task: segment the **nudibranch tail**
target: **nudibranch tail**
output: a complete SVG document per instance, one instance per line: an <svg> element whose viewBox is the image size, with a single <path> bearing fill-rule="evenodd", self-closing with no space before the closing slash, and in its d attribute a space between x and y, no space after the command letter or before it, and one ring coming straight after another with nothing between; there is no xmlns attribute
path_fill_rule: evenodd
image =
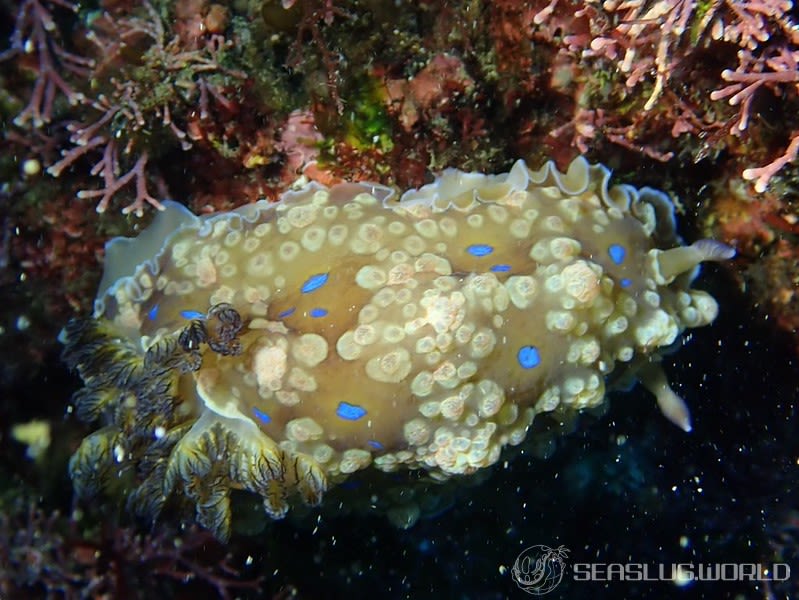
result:
<svg viewBox="0 0 799 600"><path fill-rule="evenodd" d="M610 184L610 170L578 157L563 174L551 162L536 170L518 160L507 174L487 175L448 169L432 183L393 199L393 190L374 184L315 185L285 194L278 203L257 202L227 213L198 218L170 201L138 239L109 241L106 270L91 318L66 326L64 359L85 381L73 400L79 419L99 425L74 454L70 466L77 493L84 497L112 488L125 494L135 512L155 519L171 501L194 510L195 519L223 539L232 532L231 493L241 489L259 495L269 518L282 518L294 503L318 504L329 489L367 469L385 472L420 470L437 480L472 474L497 463L506 447L536 442L532 421L550 416L566 424L583 410L601 406L613 371L635 375L655 394L662 412L685 431L691 429L688 408L669 386L657 360L686 328L705 326L719 310L710 294L690 288L700 262L731 258L732 249L706 239L684 247L676 231L673 204L667 195L652 189Z"/></svg>

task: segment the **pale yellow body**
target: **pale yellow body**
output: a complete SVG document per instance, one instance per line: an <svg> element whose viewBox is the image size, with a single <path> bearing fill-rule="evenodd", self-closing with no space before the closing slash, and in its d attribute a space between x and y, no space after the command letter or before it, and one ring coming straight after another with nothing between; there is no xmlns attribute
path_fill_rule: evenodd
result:
<svg viewBox="0 0 799 600"><path fill-rule="evenodd" d="M168 460L169 489L180 479L195 477L184 456L208 450L208 431L229 432L235 442L227 475L231 482L261 492L276 517L284 511L282 497L296 487L307 500L315 502L330 483L371 465L385 471L421 467L437 477L469 473L497 462L504 446L522 443L536 414L577 411L603 403L605 378L619 362L627 363L672 343L684 328L706 324L716 316L716 304L707 294L689 289L693 267L703 259L720 259L702 247L668 250L678 245L665 196L624 186L607 189L608 170L577 160L564 176L549 165L534 173L519 161L508 175L492 177L449 171L437 182L392 201L384 188L350 184L329 189L315 187L289 195L276 205L261 203L205 220L185 218L173 232L163 235L153 257L107 285L98 298L95 319L105 322L144 354L204 317L214 306L230 306L241 316L240 353L226 356L203 346L200 367L175 377L175 423L184 427ZM682 402L664 392L657 397L671 419L689 427ZM271 465L260 487L249 482L260 459ZM275 463L285 467L275 476Z"/></svg>

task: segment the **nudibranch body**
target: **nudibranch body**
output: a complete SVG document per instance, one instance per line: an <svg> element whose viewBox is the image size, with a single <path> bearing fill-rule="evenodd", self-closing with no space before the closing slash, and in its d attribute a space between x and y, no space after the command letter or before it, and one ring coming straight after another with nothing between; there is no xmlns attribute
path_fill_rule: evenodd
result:
<svg viewBox="0 0 799 600"><path fill-rule="evenodd" d="M497 462L504 446L521 444L537 414L565 416L603 403L606 377L620 364L636 369L668 417L685 429L691 428L686 406L671 390L656 362L658 349L671 345L683 329L710 323L718 311L713 298L689 287L700 261L730 258L730 248L707 240L683 247L676 236L672 205L662 192L608 184L609 170L579 158L562 174L550 163L535 172L519 160L507 174L492 176L449 170L431 184L395 199L388 188L365 184L314 186L288 193L277 203L258 202L229 213L200 218L172 202L138 238L113 240L107 247L107 264L92 319L70 323L64 334L66 361L78 369L86 385L74 398L79 417L105 426L85 440L69 464L78 493L88 495L124 470L134 475L133 506L156 515L168 497L182 494L194 505L198 520L224 538L230 527L229 490L240 487L260 494L271 517L283 517L294 495L314 505L328 488L360 469L422 469L437 479L472 473Z"/></svg>

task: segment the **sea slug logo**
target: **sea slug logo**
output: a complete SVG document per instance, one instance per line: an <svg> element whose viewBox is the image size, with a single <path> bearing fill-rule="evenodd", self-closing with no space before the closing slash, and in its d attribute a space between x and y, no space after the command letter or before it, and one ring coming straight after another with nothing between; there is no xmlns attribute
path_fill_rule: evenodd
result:
<svg viewBox="0 0 799 600"><path fill-rule="evenodd" d="M545 545L535 545L525 549L516 559L512 568L512 577L520 589L532 595L540 596L546 594L556 588L562 580L565 568L565 562L569 550L562 545L555 549Z"/></svg>

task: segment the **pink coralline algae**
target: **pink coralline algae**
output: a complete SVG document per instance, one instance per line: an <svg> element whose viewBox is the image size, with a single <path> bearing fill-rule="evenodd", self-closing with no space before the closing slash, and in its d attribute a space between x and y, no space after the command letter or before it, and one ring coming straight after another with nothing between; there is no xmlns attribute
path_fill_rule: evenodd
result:
<svg viewBox="0 0 799 600"><path fill-rule="evenodd" d="M722 72L722 79L730 84L720 89L713 91L710 96L713 101L728 98L729 105L740 106L740 116L731 128L732 133L739 135L747 129L751 114L751 105L756 92L762 88L770 89L776 95L787 93L799 94L799 50L789 50L785 48L778 48L776 54L766 58L762 56L756 57L749 51L743 49L738 52L739 64L736 70L727 69ZM763 167L749 168L743 171L743 179L754 180L756 192L765 192L771 178L787 164L794 161L799 150L799 131L794 131L785 153ZM799 31L795 31L795 41L799 43Z"/></svg>
<svg viewBox="0 0 799 600"><path fill-rule="evenodd" d="M562 0L553 0L526 16L532 37L539 36L559 46L561 52L579 56L580 61L622 76L631 100L640 92L646 99L640 108L653 116L640 118L641 123L657 118L669 104L676 103L680 110L674 113L671 131L674 138L683 134L706 135L721 125L734 136L742 138L749 128L752 117L752 100L761 88L781 98L796 98L799 84L799 32L791 14L793 3L788 0L718 0L705 4L684 0L625 0L587 1L576 6ZM608 131L611 140L630 149L644 150L650 157L665 161L673 157L672 153L648 149L635 142L636 132L641 133L641 127L613 124L621 116L593 107L581 107L582 111L573 122L576 130L584 133L575 137L575 146L584 146L586 139ZM795 159L799 145L799 131L792 131L786 150L762 167L747 166L742 172L743 179L753 181L756 192L763 192L775 174ZM700 53L712 46L723 51L724 46L738 50L737 66L705 71L697 82L700 87L694 91L681 79L701 62L712 63ZM713 102L725 101L740 110L731 123L725 123L712 105L701 106L694 95L710 85L706 98ZM561 38L553 36L558 29L567 33Z"/></svg>
<svg viewBox="0 0 799 600"><path fill-rule="evenodd" d="M315 166L319 153L319 146L324 138L316 127L313 114L306 110L294 110L288 117L281 130L280 139L276 145L277 149L286 155L286 169L288 173L297 175L302 174Z"/></svg>
<svg viewBox="0 0 799 600"><path fill-rule="evenodd" d="M420 118L420 113L442 109L444 105L452 101L455 96L469 94L474 88L474 81L468 73L464 64L459 58L446 54L436 54L427 65L412 77L406 80L400 79L391 79L386 82L387 99L390 105L394 104L398 105L399 121L404 129L410 131Z"/></svg>
<svg viewBox="0 0 799 600"><path fill-rule="evenodd" d="M101 12L84 34L86 57L65 51L51 13L42 0L27 0L20 6L10 52L31 54L37 58L36 77L29 104L15 118L15 125L39 128L52 122L58 92L79 109L74 120L55 123L55 129L64 128L69 144L61 151L62 157L47 168L48 174L58 177L87 157L95 161L90 168L90 176L102 178L101 188L81 188L78 198L98 199L97 212L104 212L122 189L133 185L134 201L123 208L123 213L142 214L146 204L162 210L162 205L147 188L153 176L149 168L154 145L148 141L155 133L165 132L184 151L201 138L192 122L210 120L213 103L220 110L230 112L236 109L235 102L225 94L226 84L247 78L242 72L220 65L230 43L222 36L207 32L189 42L179 36L171 37L154 8L147 1L141 4L142 12ZM53 0L50 5L77 11L77 5L60 0Z"/></svg>
<svg viewBox="0 0 799 600"><path fill-rule="evenodd" d="M41 0L24 0L19 7L9 49L0 56L0 60L14 56L29 56L34 57L37 76L27 104L14 120L15 124L21 127L31 124L37 128L52 120L54 102L59 94L64 96L70 104L74 105L85 100L85 96L66 81L64 74L69 73L82 77L87 77L93 65L92 60L66 50L56 34L57 29L51 10L47 9L47 4L62 8L73 12L77 12L77 4L63 0L51 0L48 4Z"/></svg>

